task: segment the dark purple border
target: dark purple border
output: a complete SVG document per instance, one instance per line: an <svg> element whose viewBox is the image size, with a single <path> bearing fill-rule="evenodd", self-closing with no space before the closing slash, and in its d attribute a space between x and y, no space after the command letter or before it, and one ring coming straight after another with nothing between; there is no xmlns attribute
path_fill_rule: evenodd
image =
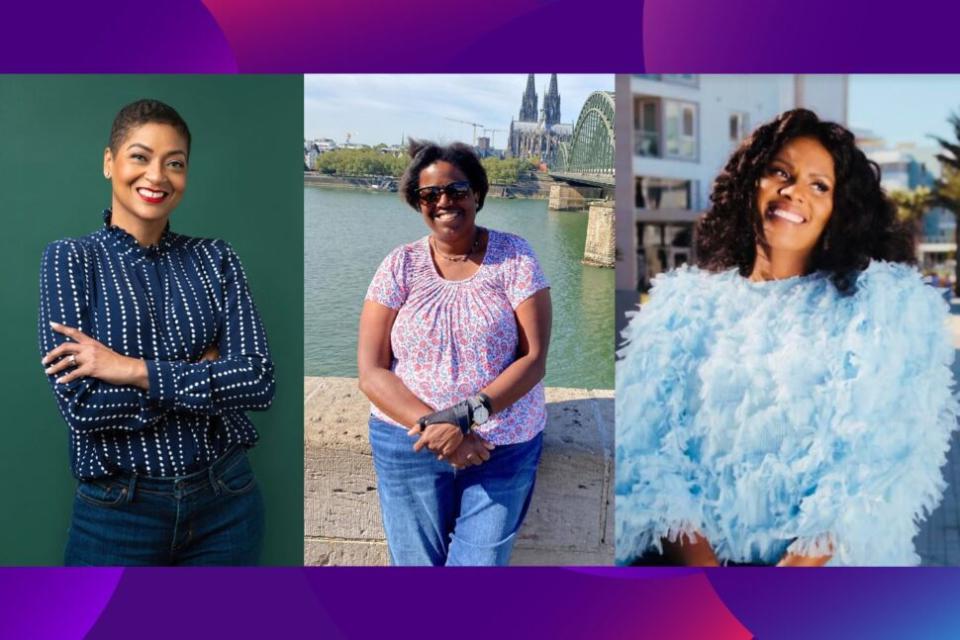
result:
<svg viewBox="0 0 960 640"><path fill-rule="evenodd" d="M918 0L902 7L864 1L805 0L801 3L686 0L501 0L468 3L422 0L412 3L388 3L377 0L319 3L309 0L170 0L155 10L121 0L91 3L39 2L5 6L0 21L0 72L85 73L95 72L168 73L254 72L261 73L562 72L566 73L711 72L954 72L960 70L956 46L960 4L948 1Z"/></svg>
<svg viewBox="0 0 960 640"><path fill-rule="evenodd" d="M2 569L0 584L4 613L0 618L0 637L67 638L112 638L135 633L137 638L224 637L289 637L302 633L325 638L390 637L400 632L422 638L560 637L569 638L671 637L676 638L956 638L960 629L960 608L955 605L960 588L960 571L949 569L832 569L810 570L743 569L610 569L534 568L472 569L333 568L185 569L22 569Z"/></svg>
<svg viewBox="0 0 960 640"><path fill-rule="evenodd" d="M921 1L897 6L818 0L790 3L690 0L592 0L488 0L479 4L419 0L416 5L358 0L336 4L302 0L171 0L151 7L127 2L21 3L3 8L0 23L0 71L11 73L599 72L959 72L960 3ZM0 568L0 637L70 638L131 636L137 638L288 636L303 634L332 638L415 633L417 638L567 637L954 638L960 635L960 569L700 570L515 568L488 570L435 570L350 568L197 570Z"/></svg>

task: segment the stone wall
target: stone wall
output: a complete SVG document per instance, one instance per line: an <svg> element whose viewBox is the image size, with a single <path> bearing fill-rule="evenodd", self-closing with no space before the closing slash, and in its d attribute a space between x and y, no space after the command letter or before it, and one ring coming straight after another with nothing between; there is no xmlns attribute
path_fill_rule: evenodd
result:
<svg viewBox="0 0 960 640"><path fill-rule="evenodd" d="M557 183L550 186L548 205L549 209L558 211L569 210L586 210L592 200L604 198L604 189L599 187L573 186L563 183Z"/></svg>
<svg viewBox="0 0 960 640"><path fill-rule="evenodd" d="M610 565L613 561L613 390L547 388L548 420L542 457L532 504L514 551L512 565ZM304 464L305 490L304 519L305 531L304 556L306 565L384 565L389 563L380 517L375 478L367 435L368 400L358 391L356 379L307 377L305 381Z"/></svg>

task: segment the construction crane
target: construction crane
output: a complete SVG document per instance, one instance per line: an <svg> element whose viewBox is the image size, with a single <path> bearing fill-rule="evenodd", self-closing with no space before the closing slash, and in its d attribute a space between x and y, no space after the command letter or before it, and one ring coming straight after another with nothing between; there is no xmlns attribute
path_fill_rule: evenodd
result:
<svg viewBox="0 0 960 640"><path fill-rule="evenodd" d="M444 118L447 120L471 126L473 127L473 137L472 144L476 147L477 135L477 128L483 129L484 125L477 123L465 121L453 118Z"/></svg>
<svg viewBox="0 0 960 640"><path fill-rule="evenodd" d="M484 128L484 133L485 137L488 133L494 134L490 136L490 144L491 148L495 148L495 132L507 133L507 130L495 129L490 129Z"/></svg>

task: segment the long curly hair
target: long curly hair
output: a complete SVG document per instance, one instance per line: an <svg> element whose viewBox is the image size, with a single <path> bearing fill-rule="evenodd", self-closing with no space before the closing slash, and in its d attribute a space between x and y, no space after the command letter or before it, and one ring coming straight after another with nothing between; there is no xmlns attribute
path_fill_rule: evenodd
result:
<svg viewBox="0 0 960 640"><path fill-rule="evenodd" d="M758 186L766 168L785 144L795 138L806 137L818 140L830 154L834 160L835 183L832 214L811 254L809 270L827 272L839 290L848 291L856 280L856 276L872 259L906 263L915 263L913 228L898 221L895 206L880 187L880 168L856 146L854 134L841 125L820 120L814 112L806 109L794 109L757 128L734 152L715 182L710 196L711 206L697 225L696 244L698 266L711 271L723 271L736 267L743 276L749 276L757 256L758 244L766 253L769 249L756 203Z"/></svg>

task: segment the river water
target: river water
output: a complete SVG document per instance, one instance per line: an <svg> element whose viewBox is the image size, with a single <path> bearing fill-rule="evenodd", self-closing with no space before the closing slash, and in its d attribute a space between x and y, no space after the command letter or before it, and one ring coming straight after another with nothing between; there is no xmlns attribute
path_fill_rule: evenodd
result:
<svg viewBox="0 0 960 640"><path fill-rule="evenodd" d="M382 258L395 246L416 240L428 232L420 216L402 201L398 194L333 189L304 186L305 337L304 342L305 374L309 376L356 376L356 344L358 319L366 289ZM580 265L587 228L587 213L548 211L546 200L507 200L490 198L478 215L478 224L520 235L532 245L550 282L553 305L553 326L546 378L547 386L613 389L614 378L614 270Z"/></svg>

